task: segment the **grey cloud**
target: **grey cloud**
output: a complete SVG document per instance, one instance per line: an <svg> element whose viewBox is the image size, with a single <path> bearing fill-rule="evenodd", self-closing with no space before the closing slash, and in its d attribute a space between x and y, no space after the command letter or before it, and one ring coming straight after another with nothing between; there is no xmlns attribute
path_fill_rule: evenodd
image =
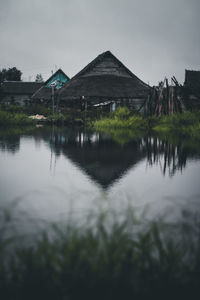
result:
<svg viewBox="0 0 200 300"><path fill-rule="evenodd" d="M20 67L26 77L41 72L46 76L50 75L50 70L56 65L62 68L71 77L100 53L106 50L110 50L135 73L145 81L155 84L165 76L176 75L182 82L185 68L199 69L200 37L198 30L200 24L199 17L200 1L196 0L115 0L56 0L37 0L33 1L21 0L0 0L0 35L1 51L0 55L1 67L5 67L15 65Z"/></svg>

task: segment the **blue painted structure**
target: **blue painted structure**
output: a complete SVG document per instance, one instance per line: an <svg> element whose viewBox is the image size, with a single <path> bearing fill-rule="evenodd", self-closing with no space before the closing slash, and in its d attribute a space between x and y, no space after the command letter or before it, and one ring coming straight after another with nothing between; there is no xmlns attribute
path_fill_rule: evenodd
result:
<svg viewBox="0 0 200 300"><path fill-rule="evenodd" d="M45 83L45 87L50 88L51 88L53 85L55 89L60 89L69 79L69 77L60 69L52 75Z"/></svg>

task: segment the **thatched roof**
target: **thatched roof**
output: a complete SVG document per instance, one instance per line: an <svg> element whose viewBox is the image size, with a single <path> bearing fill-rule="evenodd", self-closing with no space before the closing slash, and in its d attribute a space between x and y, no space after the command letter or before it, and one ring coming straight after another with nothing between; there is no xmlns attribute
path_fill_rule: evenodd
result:
<svg viewBox="0 0 200 300"><path fill-rule="evenodd" d="M44 99L46 100L51 99L52 91L51 87L49 85L53 79L57 77L58 73L59 75L63 75L67 80L71 80L70 79L62 70L63 69L58 69L54 74L47 79L37 91L33 94L32 99Z"/></svg>
<svg viewBox="0 0 200 300"><path fill-rule="evenodd" d="M189 89L190 93L194 93L194 94L199 96L200 94L200 71L186 70L185 71L185 79L184 86Z"/></svg>
<svg viewBox="0 0 200 300"><path fill-rule="evenodd" d="M134 98L143 97L148 94L150 87L136 76L126 67L109 51L108 51L101 54L90 63L82 70L76 75L60 89L59 94L62 100L68 99L79 98L82 96L88 97L109 98L115 99L124 98Z"/></svg>
<svg viewBox="0 0 200 300"><path fill-rule="evenodd" d="M42 83L35 82L31 82L13 81L4 81L1 86L4 94L15 95L30 95L30 96L39 89L42 85Z"/></svg>
<svg viewBox="0 0 200 300"><path fill-rule="evenodd" d="M46 99L51 99L52 91L52 89L48 87L47 87L43 84L32 96L31 98L34 99L43 99L48 100Z"/></svg>

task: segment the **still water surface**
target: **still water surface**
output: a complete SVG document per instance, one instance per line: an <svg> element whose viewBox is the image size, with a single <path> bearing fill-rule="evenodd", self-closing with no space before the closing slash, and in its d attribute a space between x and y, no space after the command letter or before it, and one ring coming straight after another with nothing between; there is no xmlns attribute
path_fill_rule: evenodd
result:
<svg viewBox="0 0 200 300"><path fill-rule="evenodd" d="M178 222L183 218L185 212L200 212L200 143L190 140L152 136L144 136L136 137L125 131L118 134L112 135L88 131L81 129L53 128L42 127L24 132L16 129L1 129L0 134L0 209L12 213L13 225L18 234L30 234L47 224L64 221L77 223L84 221L89 214L96 215L102 210L106 211L111 210L120 215L129 207L133 208L140 219L145 218L153 220L161 219L170 222Z"/></svg>

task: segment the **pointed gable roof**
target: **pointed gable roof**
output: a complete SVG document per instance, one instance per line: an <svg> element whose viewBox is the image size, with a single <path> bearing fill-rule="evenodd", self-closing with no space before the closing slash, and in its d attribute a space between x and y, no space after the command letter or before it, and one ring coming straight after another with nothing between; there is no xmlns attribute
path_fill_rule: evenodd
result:
<svg viewBox="0 0 200 300"><path fill-rule="evenodd" d="M75 78L81 76L85 76L90 75L91 71L95 70L97 74L95 75L105 75L105 74L109 75L122 76L122 74L125 76L132 77L136 77L128 68L109 51L107 51L99 55L91 62L77 74L73 77ZM101 68L99 67L97 66L101 66Z"/></svg>
<svg viewBox="0 0 200 300"><path fill-rule="evenodd" d="M110 51L106 51L98 56L84 68L78 73L67 83L63 86L59 92L62 99L73 97L78 97L82 96L91 97L102 97L117 98L124 97L122 98L140 97L151 88L136 76L113 55Z"/></svg>
<svg viewBox="0 0 200 300"><path fill-rule="evenodd" d="M55 73L50 76L42 85L33 95L31 98L34 99L50 99L51 97L52 92L50 87L52 82L54 81L54 77L56 81L56 78L61 76L66 79L66 82L70 80L70 78L61 70L63 69L58 69Z"/></svg>
<svg viewBox="0 0 200 300"><path fill-rule="evenodd" d="M58 74L62 74L64 78L65 77L68 81L70 78L62 71L63 70L59 68L53 75L52 73L52 77L51 75L45 82L44 85L47 86L49 82L50 83L51 82L53 78L57 76Z"/></svg>

